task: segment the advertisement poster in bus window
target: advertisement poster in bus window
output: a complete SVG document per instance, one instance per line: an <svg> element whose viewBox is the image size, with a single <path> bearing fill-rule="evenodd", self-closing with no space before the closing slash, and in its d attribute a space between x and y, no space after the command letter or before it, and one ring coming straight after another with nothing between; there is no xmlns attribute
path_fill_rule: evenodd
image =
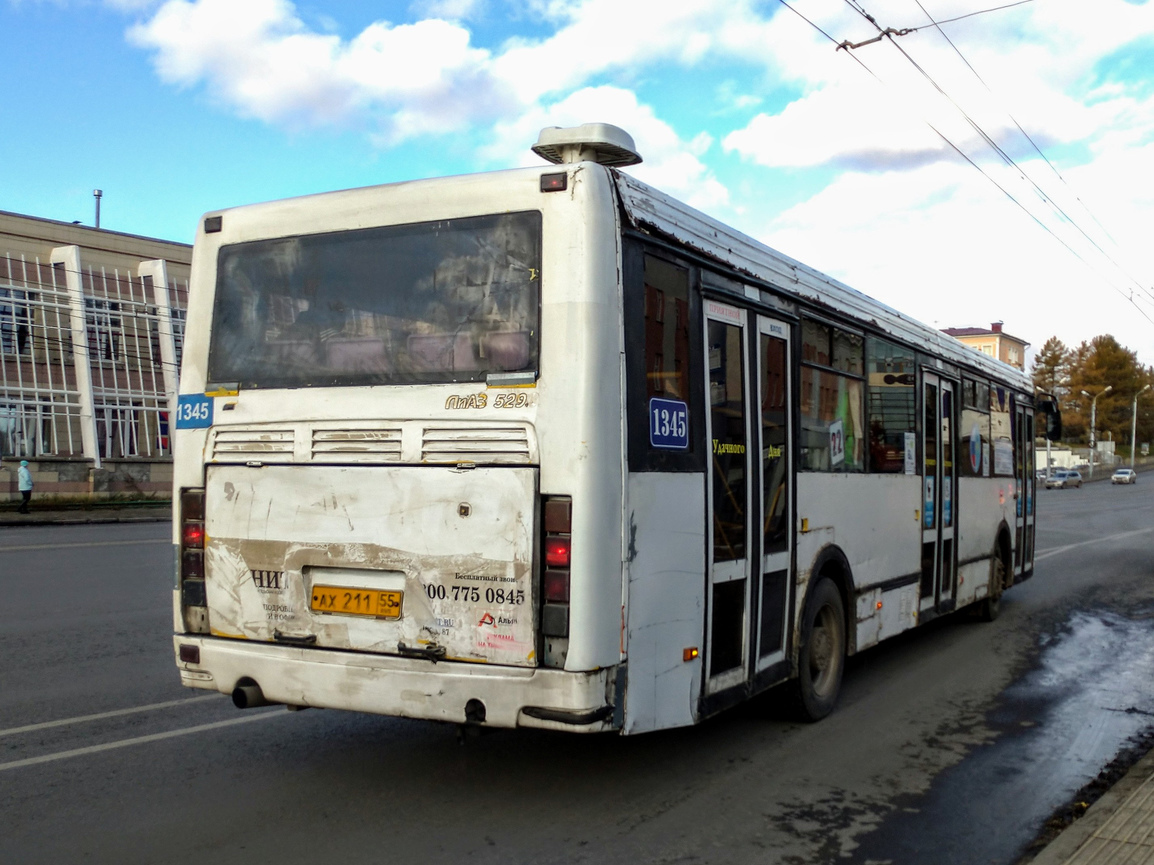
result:
<svg viewBox="0 0 1154 865"><path fill-rule="evenodd" d="M934 489L935 483L935 479L932 475L925 477L924 526L931 529L935 524L934 506L935 500Z"/></svg>
<svg viewBox="0 0 1154 865"><path fill-rule="evenodd" d="M904 474L910 475L916 474L916 459L917 437L915 432L904 432Z"/></svg>
<svg viewBox="0 0 1154 865"><path fill-rule="evenodd" d="M1002 439L994 442L994 474L1008 476L1013 474L1013 449L1012 442L1007 439Z"/></svg>
<svg viewBox="0 0 1154 865"><path fill-rule="evenodd" d="M981 432L979 424L975 422L972 427L969 439L969 451L972 473L976 476L980 475L983 462L982 456L983 444L981 440Z"/></svg>
<svg viewBox="0 0 1154 865"><path fill-rule="evenodd" d="M658 398L651 398L649 404L650 443L652 447L675 450L687 450L689 446L688 415L688 406L684 401Z"/></svg>
<svg viewBox="0 0 1154 865"><path fill-rule="evenodd" d="M831 465L836 466L841 465L845 460L845 444L844 425L842 420L836 420L831 423L829 427L830 453Z"/></svg>

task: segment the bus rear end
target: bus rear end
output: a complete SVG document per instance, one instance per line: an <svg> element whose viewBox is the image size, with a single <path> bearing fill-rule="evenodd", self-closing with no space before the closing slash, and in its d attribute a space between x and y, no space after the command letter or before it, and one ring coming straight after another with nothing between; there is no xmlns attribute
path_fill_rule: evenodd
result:
<svg viewBox="0 0 1154 865"><path fill-rule="evenodd" d="M616 641L604 638L620 605L620 548L607 551L609 599L575 598L569 575L585 554L572 540L585 511L572 505L583 469L567 458L578 447L615 454L605 484L620 487L620 390L583 387L579 361L566 365L562 335L550 355L541 341L543 319L565 328L590 280L543 252L544 222L553 221L569 247L617 236L605 173L596 174L581 201L548 195L537 171L382 187L244 208L206 217L197 239L176 436L176 655L184 684L230 693L240 707L272 703L339 708L452 722L597 731L614 727ZM601 283L596 310L615 349L616 275ZM555 359L556 418L543 421L551 391L541 370ZM607 400L604 410L575 412L574 399ZM542 451L551 448L567 457L543 471ZM586 430L576 415L601 418Z"/></svg>

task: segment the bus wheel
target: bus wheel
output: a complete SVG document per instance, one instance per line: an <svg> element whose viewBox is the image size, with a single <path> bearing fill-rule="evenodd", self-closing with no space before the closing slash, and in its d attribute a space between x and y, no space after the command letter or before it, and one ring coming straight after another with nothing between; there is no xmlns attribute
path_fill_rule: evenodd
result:
<svg viewBox="0 0 1154 865"><path fill-rule="evenodd" d="M832 711L837 701L846 658L846 628L842 597L831 579L821 578L807 600L801 627L796 700L800 714L805 720L814 721L822 719Z"/></svg>
<svg viewBox="0 0 1154 865"><path fill-rule="evenodd" d="M992 562L989 590L986 598L979 602L976 610L978 618L982 621L991 622L997 619L1000 613L1000 600L1005 582L1006 566L1001 556L996 554Z"/></svg>

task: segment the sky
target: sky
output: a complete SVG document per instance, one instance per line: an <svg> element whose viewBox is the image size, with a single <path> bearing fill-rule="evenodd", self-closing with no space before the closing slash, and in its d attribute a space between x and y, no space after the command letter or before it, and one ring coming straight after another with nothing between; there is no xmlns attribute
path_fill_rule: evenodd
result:
<svg viewBox="0 0 1154 865"><path fill-rule="evenodd" d="M189 243L204 211L316 192L543 163L529 150L542 127L606 121L629 131L645 161L629 173L884 303L936 327L989 327L994 320L1038 349L1052 335L1072 346L1106 332L1154 365L1154 0L415 0L408 2L249 0L0 0L0 92L6 117L0 129L0 210L92 224L95 188L101 188L101 227Z"/></svg>

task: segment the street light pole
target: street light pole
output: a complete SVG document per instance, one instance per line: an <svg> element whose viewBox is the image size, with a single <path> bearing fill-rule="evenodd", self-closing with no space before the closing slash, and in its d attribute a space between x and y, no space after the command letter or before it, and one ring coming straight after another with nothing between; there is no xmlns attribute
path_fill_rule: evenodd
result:
<svg viewBox="0 0 1154 865"><path fill-rule="evenodd" d="M1108 385L1105 389L1092 397L1092 410L1090 436L1090 447L1089 480L1093 479L1095 460L1096 436L1096 403L1098 398L1113 390L1112 386ZM1083 390L1080 392L1087 397L1091 396L1087 391Z"/></svg>
<svg viewBox="0 0 1154 865"><path fill-rule="evenodd" d="M1147 384L1135 394L1132 403L1132 427L1131 444L1130 467L1133 471L1135 463L1136 435L1136 417L1137 403L1139 396L1147 390L1151 388L1151 384Z"/></svg>

